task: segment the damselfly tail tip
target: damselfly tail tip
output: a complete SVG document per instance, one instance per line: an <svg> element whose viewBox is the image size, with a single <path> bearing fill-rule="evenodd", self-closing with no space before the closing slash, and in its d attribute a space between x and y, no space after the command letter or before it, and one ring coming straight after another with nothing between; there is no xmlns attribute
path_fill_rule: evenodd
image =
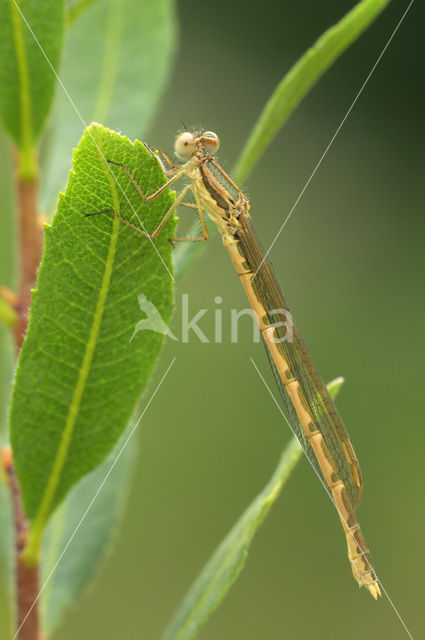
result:
<svg viewBox="0 0 425 640"><path fill-rule="evenodd" d="M375 600L376 600L383 595L382 594L377 581L368 584L360 581L361 582L358 582L360 588L364 586L366 587L372 596Z"/></svg>
<svg viewBox="0 0 425 640"><path fill-rule="evenodd" d="M374 583L367 585L367 587L373 598L376 600L378 599L378 595L380 598L382 595L379 586L377 582L374 582Z"/></svg>

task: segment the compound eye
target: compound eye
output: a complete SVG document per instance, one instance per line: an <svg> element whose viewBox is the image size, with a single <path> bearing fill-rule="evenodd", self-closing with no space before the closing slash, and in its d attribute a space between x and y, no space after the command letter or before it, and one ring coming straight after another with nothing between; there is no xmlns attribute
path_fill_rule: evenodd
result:
<svg viewBox="0 0 425 640"><path fill-rule="evenodd" d="M212 131L208 131L203 133L202 137L203 145L208 152L213 154L216 153L220 145L220 141L218 135Z"/></svg>
<svg viewBox="0 0 425 640"><path fill-rule="evenodd" d="M175 152L177 156L181 159L185 159L190 158L195 151L196 147L194 137L190 132L184 132L179 134L176 140L175 145Z"/></svg>

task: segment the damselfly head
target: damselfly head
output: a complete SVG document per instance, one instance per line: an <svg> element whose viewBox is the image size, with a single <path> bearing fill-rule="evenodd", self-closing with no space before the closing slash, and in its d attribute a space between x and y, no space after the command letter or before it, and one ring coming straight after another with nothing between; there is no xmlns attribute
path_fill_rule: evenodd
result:
<svg viewBox="0 0 425 640"><path fill-rule="evenodd" d="M178 158L182 160L186 160L190 158L196 150L196 140L194 135L190 131L185 131L177 136L175 143L175 152Z"/></svg>
<svg viewBox="0 0 425 640"><path fill-rule="evenodd" d="M206 131L200 135L198 139L201 146L208 154L215 154L220 146L220 142L219 138L217 134L211 131Z"/></svg>
<svg viewBox="0 0 425 640"><path fill-rule="evenodd" d="M188 131L185 131L177 136L175 144L175 152L178 158L182 160L186 160L192 157L195 152L199 151L205 155L213 155L218 150L220 142L218 136L214 132L208 131L200 133L192 133Z"/></svg>

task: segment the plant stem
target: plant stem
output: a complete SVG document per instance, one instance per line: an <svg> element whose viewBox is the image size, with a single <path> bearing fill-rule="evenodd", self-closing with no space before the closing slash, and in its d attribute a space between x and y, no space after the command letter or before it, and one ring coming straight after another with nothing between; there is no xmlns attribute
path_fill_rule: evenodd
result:
<svg viewBox="0 0 425 640"><path fill-rule="evenodd" d="M15 328L15 341L18 352L22 344L27 327L31 297L31 290L35 285L37 270L41 259L42 247L42 232L39 224L37 208L38 182L37 177L23 177L19 171L16 178L16 185L18 209L19 243L19 254L20 258L18 302L17 308L18 316L18 321ZM20 158L18 158L18 167L20 164Z"/></svg>
<svg viewBox="0 0 425 640"><path fill-rule="evenodd" d="M11 451L8 447L3 447L2 452L2 462L9 484L13 513L15 545L16 581L17 605L17 640L40 640L38 601L38 577L39 569L38 565L29 567L22 561L22 551L26 544L28 536L28 521L25 515L23 508L19 486L14 470Z"/></svg>
<svg viewBox="0 0 425 640"><path fill-rule="evenodd" d="M37 271L41 259L42 247L42 232L39 224L37 207L38 181L34 171L32 175L22 171L22 153L17 152L16 161L17 170L15 179L17 198L19 237L18 243L19 255L19 287L16 305L17 319L13 328L17 352L19 352L27 329L32 290L35 284ZM16 639L21 640L40 640L38 602L39 567L38 563L29 566L25 562L22 552L27 543L29 535L29 524L23 507L19 485L14 469L11 450L5 447L2 451L3 467L8 478L14 521L16 599L17 619L17 630Z"/></svg>

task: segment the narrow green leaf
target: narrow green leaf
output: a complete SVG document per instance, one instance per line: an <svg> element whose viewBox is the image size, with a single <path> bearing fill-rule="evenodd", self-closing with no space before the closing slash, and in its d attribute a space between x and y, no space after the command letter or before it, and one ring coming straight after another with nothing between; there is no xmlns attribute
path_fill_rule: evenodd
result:
<svg viewBox="0 0 425 640"><path fill-rule="evenodd" d="M2 204L0 212L0 284L13 288L14 282L14 259L13 255L14 239L14 208L12 182L12 161L10 145L4 134L0 130L0 200ZM0 473L0 610L2 614L0 618L0 637L7 637L10 632L9 626L13 600L11 596L14 584L13 568L14 562L12 536L12 520L9 489L5 483L6 479ZM0 325L0 446L8 445L9 437L7 428L8 406L11 390L14 366L14 346L10 330Z"/></svg>
<svg viewBox="0 0 425 640"><path fill-rule="evenodd" d="M0 539L0 609L1 613L0 620L0 637L7 638L12 637L10 633L10 626L14 600L13 596L15 583L13 571L14 567L13 524L13 520L11 508L9 488L0 474L0 510L1 516Z"/></svg>
<svg viewBox="0 0 425 640"><path fill-rule="evenodd" d="M41 3L30 0L0 0L0 58L2 62L0 69L0 115L6 129L20 149L23 163L21 170L23 177L32 177L35 173L34 146L44 124L51 105L55 83L55 77L35 39L36 38L55 69L58 65L62 43L64 15L63 4L60 0L45 0Z"/></svg>
<svg viewBox="0 0 425 640"><path fill-rule="evenodd" d="M246 143L232 172L235 181L241 185L280 129L311 88L338 58L366 29L386 6L390 0L362 0L339 22L327 30L317 41L297 62L282 79L263 109ZM176 277L180 277L204 249L203 243L183 243L176 249L175 258ZM194 224L188 232L188 236L193 236L198 230ZM208 228L214 227L208 219Z"/></svg>
<svg viewBox="0 0 425 640"><path fill-rule="evenodd" d="M89 6L95 2L100 2L100 0L76 0L75 2L69 1L67 4L67 16L66 18L68 26L72 25L80 16L85 11L87 10Z"/></svg>
<svg viewBox="0 0 425 640"><path fill-rule="evenodd" d="M340 376L327 384L327 388L329 393L333 400L336 398L341 388L345 381L343 377Z"/></svg>
<svg viewBox="0 0 425 640"><path fill-rule="evenodd" d="M43 170L41 185L43 210L50 211L55 203L58 191L63 188L70 165L72 149L78 142L83 126L80 116L87 123L97 121L113 129L125 131L128 137L144 139L168 77L175 49L176 27L174 0L98 0L94 3L84 6L84 11L71 25L66 36L61 74L61 78L79 113L75 109L61 87L56 94L52 122L42 159Z"/></svg>
<svg viewBox="0 0 425 640"><path fill-rule="evenodd" d="M15 264L16 260L15 251L15 228L16 224L15 219L15 197L13 179L13 159L9 141L6 137L2 130L0 130L0 199L1 203L0 214L0 223L1 227L0 240L0 285L6 286L13 289L15 285Z"/></svg>
<svg viewBox="0 0 425 640"><path fill-rule="evenodd" d="M1 232L0 235L0 287L5 286L10 288L14 287L15 265L14 246L15 214L12 169L13 160L9 142L6 138L4 134L0 131L0 200L1 204L0 217ZM0 290L0 323L8 327L13 327L16 320L16 312L3 297ZM1 386L2 381L0 379L0 399L1 397ZM9 388L10 381L10 377L6 384ZM0 363L2 361L0 348ZM3 413L0 408L0 413Z"/></svg>
<svg viewBox="0 0 425 640"><path fill-rule="evenodd" d="M124 448L128 435L128 428L114 451L96 470L81 481L71 492L53 515L46 530L43 551L41 584L48 580L42 596L42 628L47 637L51 635L69 606L77 600L98 569L110 546L125 504L125 496L135 451L133 437ZM123 451L108 478L107 475L123 447ZM80 521L88 508L87 514L80 527ZM106 476L107 481L103 484Z"/></svg>
<svg viewBox="0 0 425 640"><path fill-rule="evenodd" d="M362 0L336 24L327 30L317 41L297 62L283 78L266 104L247 142L244 147L236 164L234 175L237 182L243 182L279 130L309 90L339 57L366 29L389 3L391 0Z"/></svg>
<svg viewBox="0 0 425 640"><path fill-rule="evenodd" d="M252 502L219 546L189 590L172 619L170 624L162 636L162 640L188 640L195 637L200 628L225 596L237 578L244 566L251 542L255 533L279 495L281 490L298 461L302 456L302 450L296 438L292 437L282 454L277 467L271 479L262 491ZM328 390L334 399L343 382L343 378L338 378L328 384Z"/></svg>
<svg viewBox="0 0 425 640"><path fill-rule="evenodd" d="M130 342L136 323L146 316L139 306L138 294L145 296L144 300L155 305L165 322L170 318L172 305L171 246L167 239L173 235L175 220L170 219L167 228L154 243L109 214L86 218L83 214L111 209L138 225L129 202L151 232L173 201L168 191L146 206L122 168L114 167L119 184L114 179L103 157L126 164L144 191L150 194L164 183L165 177L157 162L139 141L134 143L98 125L92 125L85 133L74 155L74 165L65 194L60 195L58 210L51 227L46 228L46 243L32 304L28 332L19 358L11 409L11 437L15 464L27 514L33 521L27 559L35 561L46 520L73 485L102 461L114 446L129 420L136 401L149 377L163 338L161 334L148 330L138 332Z"/></svg>

